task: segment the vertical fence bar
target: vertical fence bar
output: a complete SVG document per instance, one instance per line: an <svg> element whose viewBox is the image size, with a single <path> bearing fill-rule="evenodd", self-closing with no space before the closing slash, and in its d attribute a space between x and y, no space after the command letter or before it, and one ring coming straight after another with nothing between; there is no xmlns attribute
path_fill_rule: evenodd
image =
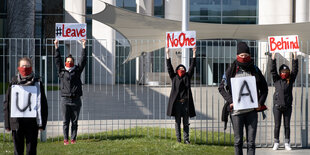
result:
<svg viewBox="0 0 310 155"><path fill-rule="evenodd" d="M3 69L3 79L2 81L3 85L2 89L3 95L6 91L5 90L6 83L7 83L5 79L6 72L5 69L5 65L6 67L5 62L5 53L6 43L6 39L2 38L1 41L2 39L2 61L3 67L2 65ZM3 135L3 142L7 142L5 141L6 133L5 135L6 130L4 126ZM3 98L3 102L5 99L6 98Z"/></svg>

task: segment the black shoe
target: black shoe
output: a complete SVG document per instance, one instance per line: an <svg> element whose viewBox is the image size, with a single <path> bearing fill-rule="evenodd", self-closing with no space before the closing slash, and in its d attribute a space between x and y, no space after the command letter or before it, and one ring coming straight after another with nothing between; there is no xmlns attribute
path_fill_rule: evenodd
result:
<svg viewBox="0 0 310 155"><path fill-rule="evenodd" d="M191 141L187 140L183 142L186 144L190 144L190 142Z"/></svg>

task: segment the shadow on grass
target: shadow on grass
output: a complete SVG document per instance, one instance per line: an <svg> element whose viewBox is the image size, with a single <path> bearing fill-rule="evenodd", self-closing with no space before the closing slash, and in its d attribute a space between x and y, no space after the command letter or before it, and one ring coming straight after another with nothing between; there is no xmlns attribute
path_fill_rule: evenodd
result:
<svg viewBox="0 0 310 155"><path fill-rule="evenodd" d="M147 127L137 127L135 128L125 129L109 131L105 132L94 133L84 134L78 135L78 141L83 140L93 142L98 142L108 140L112 140L112 141L116 140L139 139L154 139L172 141L176 141L175 130L170 128ZM190 130L190 139L192 145L207 145L228 146L232 146L234 140L232 135L226 133L210 132L203 131L197 130ZM3 134L0 134L0 142L7 142L12 141L11 134L6 134L4 139ZM47 138L47 142L63 141L63 136L57 136L59 137Z"/></svg>

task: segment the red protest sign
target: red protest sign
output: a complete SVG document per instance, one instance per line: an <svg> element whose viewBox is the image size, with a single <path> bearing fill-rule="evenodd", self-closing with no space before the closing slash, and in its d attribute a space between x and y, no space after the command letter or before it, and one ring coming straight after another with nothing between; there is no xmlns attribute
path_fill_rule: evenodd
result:
<svg viewBox="0 0 310 155"><path fill-rule="evenodd" d="M196 43L196 31L180 31L178 32L166 32L166 47L170 49L175 48L191 48L195 47Z"/></svg>
<svg viewBox="0 0 310 155"><path fill-rule="evenodd" d="M270 53L279 52L294 52L299 51L299 42L298 35L290 35L288 36L272 36L268 37L268 41L269 49Z"/></svg>
<svg viewBox="0 0 310 155"><path fill-rule="evenodd" d="M83 24L77 23L56 23L55 34L55 38L59 40L77 40L86 39L86 25L84 22Z"/></svg>

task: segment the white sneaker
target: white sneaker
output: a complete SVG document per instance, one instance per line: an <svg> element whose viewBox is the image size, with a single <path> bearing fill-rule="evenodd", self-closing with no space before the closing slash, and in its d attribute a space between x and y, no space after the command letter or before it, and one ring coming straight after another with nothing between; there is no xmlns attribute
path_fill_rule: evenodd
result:
<svg viewBox="0 0 310 155"><path fill-rule="evenodd" d="M278 150L279 146L279 143L274 143L273 150Z"/></svg>
<svg viewBox="0 0 310 155"><path fill-rule="evenodd" d="M285 150L289 151L293 149L291 148L289 143L285 143Z"/></svg>

